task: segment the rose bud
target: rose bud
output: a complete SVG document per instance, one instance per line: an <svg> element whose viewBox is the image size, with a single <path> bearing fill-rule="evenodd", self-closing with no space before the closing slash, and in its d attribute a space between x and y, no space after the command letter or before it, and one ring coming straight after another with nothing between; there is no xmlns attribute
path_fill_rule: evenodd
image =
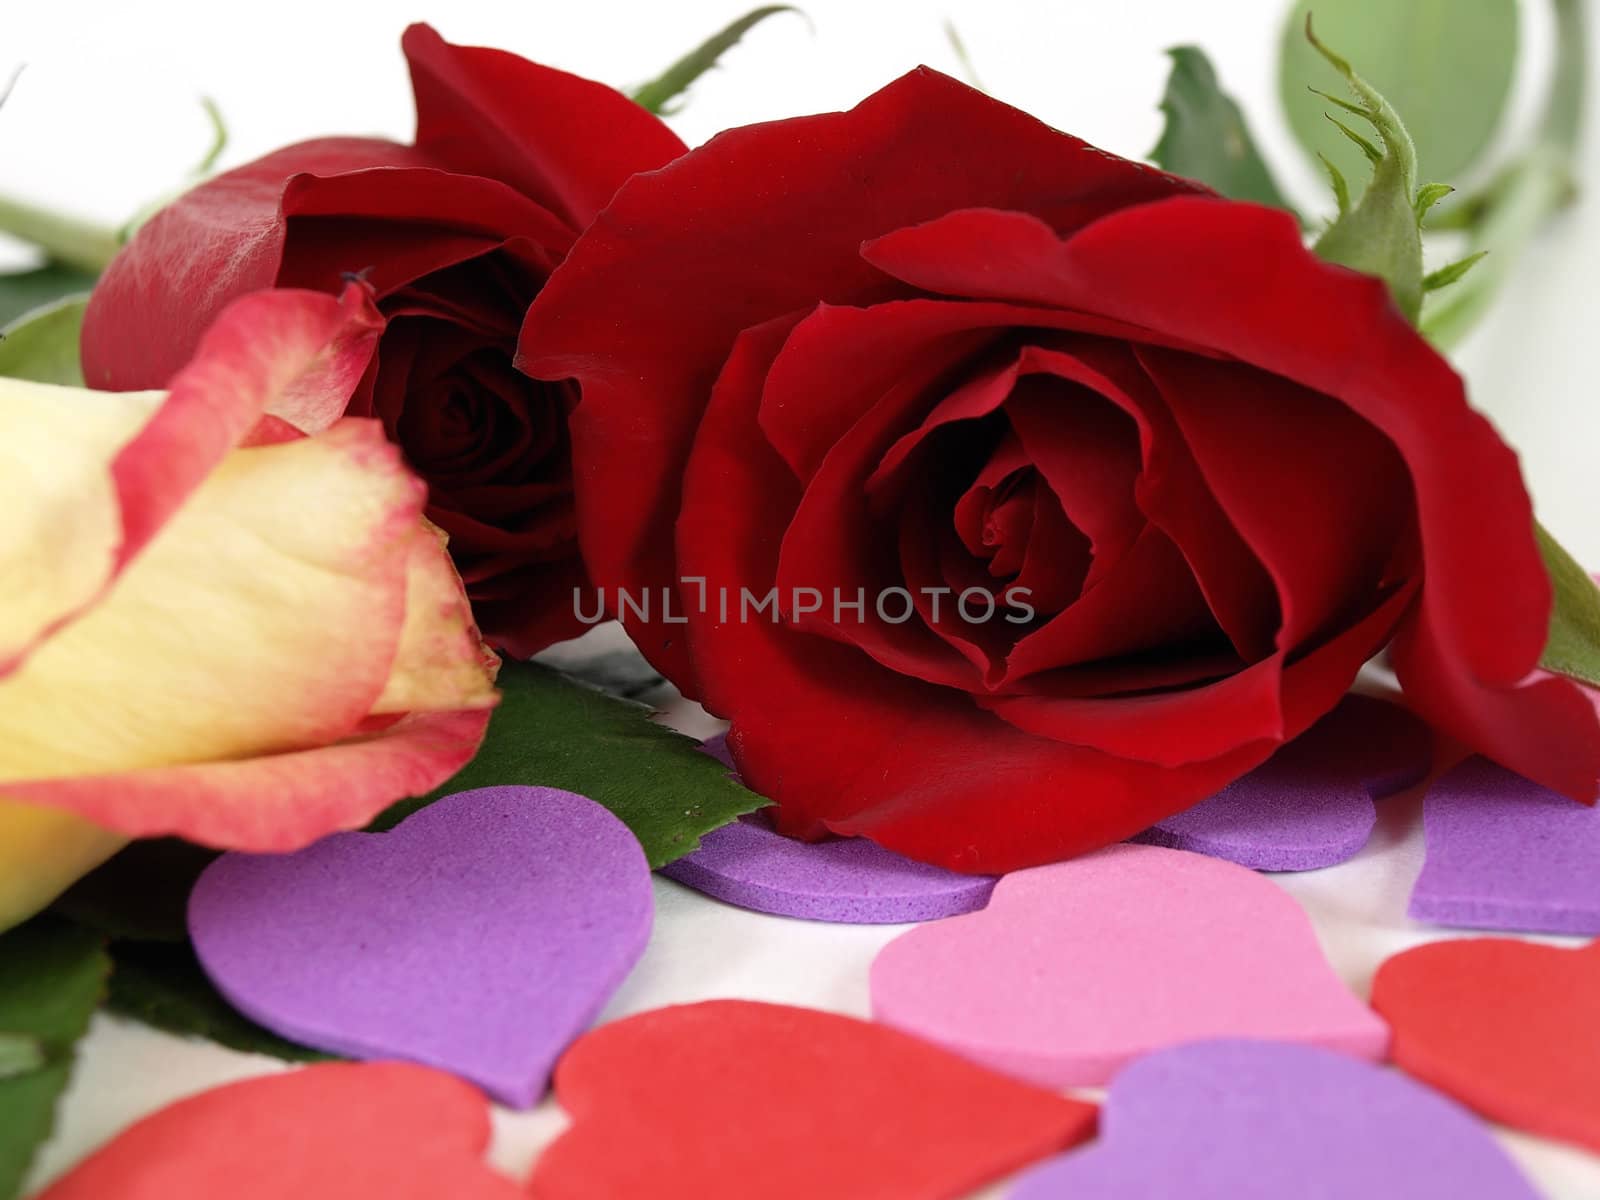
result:
<svg viewBox="0 0 1600 1200"><path fill-rule="evenodd" d="M576 546L566 417L576 393L567 383L539 384L514 371L511 359L524 312L550 273L613 192L632 172L657 168L683 151L682 143L659 120L613 89L493 49L452 46L420 24L403 37L418 110L414 144L364 138L325 138L290 146L198 186L148 221L110 267L94 292L83 332L83 365L89 386L114 390L163 387L191 354L201 331L233 297L273 285L336 292L349 274L371 283L389 323L371 368L351 397L350 415L377 417L430 489L427 517L445 530L486 638L519 658L582 631L571 596L588 583Z"/></svg>
<svg viewBox="0 0 1600 1200"><path fill-rule="evenodd" d="M733 130L621 190L540 295L523 332L520 365L539 379L577 378L583 397L572 419L580 537L593 576L653 664L733 724L729 745L746 784L776 801L779 827L795 836L865 835L917 859L993 873L1072 856L1135 834L1240 777L1335 706L1367 659L1391 641L1401 683L1427 717L1508 765L1584 801L1600 781L1600 744L1591 691L1537 671L1552 601L1515 455L1467 402L1462 380L1397 312L1382 281L1316 259L1285 212L1219 199L1200 186L1102 152L956 82L922 68L848 111Z"/></svg>
<svg viewBox="0 0 1600 1200"><path fill-rule="evenodd" d="M0 578L0 907L0 929L29 916L131 837L173 834L216 847L286 852L335 830L360 827L393 801L428 791L453 775L476 751L495 700L493 669L438 533L421 519L425 490L373 420L339 418L383 327L364 289L352 286L341 298L292 290L260 292L229 304L165 392L106 393L0 379L0 490Z"/></svg>

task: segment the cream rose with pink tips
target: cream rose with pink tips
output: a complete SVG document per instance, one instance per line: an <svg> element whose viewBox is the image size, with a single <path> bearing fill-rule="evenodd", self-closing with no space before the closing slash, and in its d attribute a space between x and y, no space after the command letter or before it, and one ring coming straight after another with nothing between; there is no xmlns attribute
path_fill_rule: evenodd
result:
<svg viewBox="0 0 1600 1200"><path fill-rule="evenodd" d="M212 846L260 851L292 850L334 830L359 827L392 801L429 790L453 775L476 752L495 701L495 657L484 648L440 535L421 518L426 492L375 421L339 417L369 361L383 323L363 285L351 285L341 297L292 290L252 293L226 308L168 392L102 393L0 379L0 709L0 929L29 916L131 837L174 834Z"/></svg>

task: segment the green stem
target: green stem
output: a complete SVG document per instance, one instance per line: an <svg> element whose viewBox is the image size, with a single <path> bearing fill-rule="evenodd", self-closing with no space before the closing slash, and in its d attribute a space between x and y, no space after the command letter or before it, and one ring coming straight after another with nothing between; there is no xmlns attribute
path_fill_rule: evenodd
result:
<svg viewBox="0 0 1600 1200"><path fill-rule="evenodd" d="M0 230L39 247L50 259L95 273L102 271L121 246L117 231L58 213L0 194Z"/></svg>
<svg viewBox="0 0 1600 1200"><path fill-rule="evenodd" d="M1571 202L1575 194L1573 163L1578 145L1585 95L1587 60L1584 0L1553 0L1557 57L1551 87L1533 147L1507 168L1489 192L1472 207L1476 217L1467 253L1489 252L1480 264L1426 307L1422 322L1423 332L1442 349L1457 344L1487 310L1523 250L1547 220Z"/></svg>

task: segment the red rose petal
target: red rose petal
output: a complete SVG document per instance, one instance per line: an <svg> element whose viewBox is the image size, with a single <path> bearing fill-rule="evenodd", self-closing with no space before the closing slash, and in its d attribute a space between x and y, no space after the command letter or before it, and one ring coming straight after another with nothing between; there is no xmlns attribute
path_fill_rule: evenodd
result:
<svg viewBox="0 0 1600 1200"><path fill-rule="evenodd" d="M285 180L297 174L323 175L373 167L428 165L412 148L376 139L330 138L293 145L196 186L151 218L113 261L95 287L85 316L81 356L87 386L115 391L163 388L192 357L202 335L229 301L275 284L285 232L278 208Z"/></svg>
<svg viewBox="0 0 1600 1200"><path fill-rule="evenodd" d="M1406 472L1392 443L1339 402L1243 364L1218 362L1147 347L1136 351L1176 419L1184 439L1216 497L1277 584L1283 618L1278 647L1291 652L1323 630L1345 628L1352 605L1369 603L1409 536L1415 513Z"/></svg>
<svg viewBox="0 0 1600 1200"><path fill-rule="evenodd" d="M426 24L408 28L401 42L410 66L418 113L416 142L420 150L453 171L506 181L563 218L575 230L582 230L631 174L660 167L684 152L683 143L657 118L611 87L530 62L499 49L450 45Z"/></svg>

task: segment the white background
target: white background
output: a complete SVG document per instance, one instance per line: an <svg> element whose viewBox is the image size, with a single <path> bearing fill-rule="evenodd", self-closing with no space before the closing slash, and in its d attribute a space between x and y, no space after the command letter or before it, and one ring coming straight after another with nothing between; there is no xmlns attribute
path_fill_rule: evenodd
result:
<svg viewBox="0 0 1600 1200"><path fill-rule="evenodd" d="M0 65L29 64L10 102L0 110L0 188L116 225L181 179L210 136L195 97L210 94L224 107L233 135L224 166L300 138L335 132L410 135L410 98L397 38L409 19L429 19L448 39L496 45L621 86L644 81L699 39L751 6L749 0L553 3L548 0L458 0L397 5L390 0L277 0L269 6L168 0L0 0ZM771 19L696 87L674 125L692 145L727 125L845 107L919 62L960 73L941 24L955 22L989 91L1112 151L1140 157L1157 139L1166 45L1199 42L1251 116L1259 141L1306 208L1326 208L1316 178L1290 145L1275 104L1274 56L1287 0L945 0L809 0L810 25L790 14ZM1594 383L1594 280L1600 277L1600 200L1565 215L1521 263L1496 312L1457 356L1476 400L1519 451L1542 518L1581 559L1600 565L1600 477L1592 465L1600 414ZM874 952L899 929L826 926L741 913L659 880L657 929L645 960L607 1010L607 1018L666 1003L717 996L750 996L867 1014L866 968ZM214 1083L276 1069L275 1064L100 1017L90 1035L54 1141L43 1152L35 1178L50 1178L140 1115ZM1403 909L1421 859L1416 797L1388 804L1377 837L1358 859L1337 869L1278 878L1309 910L1326 949L1348 984L1364 995L1377 963L1404 946L1448 934L1411 925ZM1506 1141L1551 1196L1600 1198L1600 1158L1510 1135ZM549 1104L533 1115L498 1114L494 1162L520 1174L563 1120ZM1537 100L1535 76L1551 51L1542 6L1527 5L1523 78L1505 136L1513 140ZM1594 136L1585 148L1586 175L1600 180ZM680 711L675 718L705 732L704 719Z"/></svg>

